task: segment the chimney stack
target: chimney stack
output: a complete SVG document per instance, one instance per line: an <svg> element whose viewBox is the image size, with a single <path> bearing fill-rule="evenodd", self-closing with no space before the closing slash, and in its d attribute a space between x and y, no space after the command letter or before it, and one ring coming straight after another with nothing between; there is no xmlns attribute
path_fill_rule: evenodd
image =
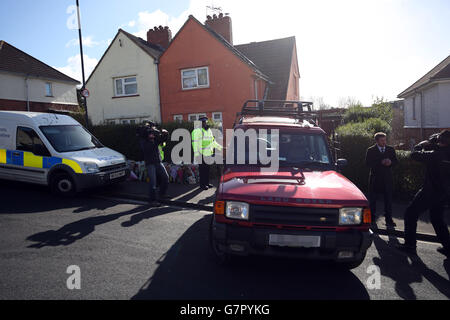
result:
<svg viewBox="0 0 450 320"><path fill-rule="evenodd" d="M159 45L164 49L166 49L169 45L169 44L172 39L172 35L170 30L169 27L165 26L166 27L158 26L160 27L155 27L147 32L147 41L153 44L155 44Z"/></svg>
<svg viewBox="0 0 450 320"><path fill-rule="evenodd" d="M228 15L224 16L221 12L218 17L215 13L212 17L208 15L205 24L217 33L219 34L231 44L233 44L232 33L232 26L231 19Z"/></svg>

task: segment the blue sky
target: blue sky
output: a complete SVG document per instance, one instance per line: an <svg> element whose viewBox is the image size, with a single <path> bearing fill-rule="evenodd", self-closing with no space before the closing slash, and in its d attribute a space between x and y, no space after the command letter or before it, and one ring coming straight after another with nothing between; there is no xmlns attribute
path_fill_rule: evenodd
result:
<svg viewBox="0 0 450 320"><path fill-rule="evenodd" d="M279 0L275 2L271 0L179 0L173 1L119 0L80 0L83 37L87 74L93 69L120 27L145 39L145 31L156 25L168 24L174 35L191 13L204 22L207 5L219 6L230 15L233 21L233 35L235 44L279 38L295 35L301 76L300 93L303 99L322 101L337 107L349 97L369 105L375 96L392 99L450 54L450 0ZM0 38L35 57L73 77L80 79L78 33L67 26L73 12L66 13L69 7L75 4L75 0L1 0Z"/></svg>

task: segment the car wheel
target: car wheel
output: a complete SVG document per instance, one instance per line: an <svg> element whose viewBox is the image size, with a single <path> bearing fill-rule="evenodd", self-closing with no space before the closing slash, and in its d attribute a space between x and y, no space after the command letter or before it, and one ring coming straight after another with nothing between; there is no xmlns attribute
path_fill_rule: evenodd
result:
<svg viewBox="0 0 450 320"><path fill-rule="evenodd" d="M213 233L213 220L214 218L212 217L210 225L209 236L209 241L212 254L216 263L220 265L226 265L230 263L231 261L231 255L221 250L216 240L214 240Z"/></svg>
<svg viewBox="0 0 450 320"><path fill-rule="evenodd" d="M353 261L343 262L337 262L338 266L342 267L342 268L350 270L358 267L362 264L365 258L366 254L366 252L364 252L361 257L361 258L358 259Z"/></svg>
<svg viewBox="0 0 450 320"><path fill-rule="evenodd" d="M51 184L50 184L52 192L60 196L68 196L66 197L74 196L76 192L76 187L74 182L70 175L65 173L60 173L51 178Z"/></svg>

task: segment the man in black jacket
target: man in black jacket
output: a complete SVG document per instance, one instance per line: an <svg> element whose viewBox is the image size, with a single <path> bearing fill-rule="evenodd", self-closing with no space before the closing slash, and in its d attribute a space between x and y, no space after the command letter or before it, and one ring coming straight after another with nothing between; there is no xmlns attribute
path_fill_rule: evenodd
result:
<svg viewBox="0 0 450 320"><path fill-rule="evenodd" d="M422 162L426 165L426 173L424 185L418 192L411 203L406 210L404 219L405 221L405 243L398 246L399 249L409 254L416 254L416 236L417 222L420 215L427 210L430 210L430 219L437 236L443 247L436 249L441 253L450 258L450 237L447 225L444 220L444 216L445 204L449 201L448 186L450 177L442 169L446 162L450 161L450 130L443 130L439 135L436 143L425 141L415 146L415 150L411 155L411 159Z"/></svg>
<svg viewBox="0 0 450 320"><path fill-rule="evenodd" d="M166 170L163 164L162 164L160 152L158 146L168 140L168 134L166 130L159 131L153 124L149 123L141 130L140 145L142 150L150 182L149 199L151 206L160 206L160 204L156 198L156 191L157 181L159 181L159 194L160 198L164 197L167 191L169 178Z"/></svg>
<svg viewBox="0 0 450 320"><path fill-rule="evenodd" d="M394 148L386 145L386 134L381 132L377 132L374 137L376 142L376 144L367 149L366 156L366 165L370 167L369 182L369 204L375 222L376 218L376 208L377 194L382 193L384 196L384 204L386 225L394 227L396 226L392 218L392 200L393 184L392 167L398 163Z"/></svg>

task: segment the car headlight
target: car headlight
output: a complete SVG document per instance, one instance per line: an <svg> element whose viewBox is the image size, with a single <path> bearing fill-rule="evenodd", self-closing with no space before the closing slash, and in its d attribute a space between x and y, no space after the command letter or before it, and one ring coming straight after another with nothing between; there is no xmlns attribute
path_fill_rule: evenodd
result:
<svg viewBox="0 0 450 320"><path fill-rule="evenodd" d="M231 219L248 220L249 218L249 203L231 201L227 201L226 204L226 217L230 218Z"/></svg>
<svg viewBox="0 0 450 320"><path fill-rule="evenodd" d="M99 168L97 164L92 162L86 162L84 163L83 163L85 168L88 173L94 173L99 172Z"/></svg>
<svg viewBox="0 0 450 320"><path fill-rule="evenodd" d="M341 208L339 211L339 225L357 225L362 223L362 208Z"/></svg>

